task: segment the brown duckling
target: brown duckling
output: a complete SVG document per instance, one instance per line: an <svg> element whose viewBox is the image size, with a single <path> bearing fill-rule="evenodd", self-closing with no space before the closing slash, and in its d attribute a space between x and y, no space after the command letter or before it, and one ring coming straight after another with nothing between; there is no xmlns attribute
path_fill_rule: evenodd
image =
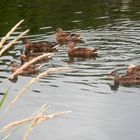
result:
<svg viewBox="0 0 140 140"><path fill-rule="evenodd" d="M68 51L68 53L69 57L73 57L86 58L92 58L97 57L97 49L93 48L75 48L76 44L74 42L70 41L70 43L69 41L67 45Z"/></svg>
<svg viewBox="0 0 140 140"><path fill-rule="evenodd" d="M35 65L31 65L23 69L19 72L16 74L15 75L13 78L8 78L9 80L15 83L18 79L18 75L28 75L32 74L30 75L38 73L40 66ZM11 61L10 68L11 72L14 73L23 65L18 65L14 60L12 63Z"/></svg>
<svg viewBox="0 0 140 140"><path fill-rule="evenodd" d="M30 53L30 54L23 52L21 52L20 59L21 61L21 65L24 64L24 63L29 61L43 54L44 53ZM49 61L47 60L51 57L46 56L48 57L45 57L41 59L40 59L35 63L41 63L47 61Z"/></svg>
<svg viewBox="0 0 140 140"><path fill-rule="evenodd" d="M23 75L26 74L24 75L29 74L36 74L38 71L38 67L35 65L31 65L27 67L26 68L21 70L19 74L18 72L18 75ZM19 65L14 61L13 61L10 66L12 74L13 73L17 71L15 70L17 70L23 65Z"/></svg>
<svg viewBox="0 0 140 140"><path fill-rule="evenodd" d="M136 75L140 75L140 65L134 66L136 65L133 64L129 65L127 71L127 75L136 74Z"/></svg>
<svg viewBox="0 0 140 140"><path fill-rule="evenodd" d="M140 84L140 76L138 75L133 74L129 75L125 74L120 76L117 70L115 70L111 72L110 76L112 76L115 82L117 82L121 84Z"/></svg>
<svg viewBox="0 0 140 140"><path fill-rule="evenodd" d="M27 62L40 55L42 54L40 53L34 53L28 54L26 55L25 53L20 55L21 65L22 65L26 62Z"/></svg>
<svg viewBox="0 0 140 140"><path fill-rule="evenodd" d="M83 38L79 35L81 34L76 34L68 32L64 32L62 28L58 28L57 30L56 28L55 37L56 39L59 44L64 44L70 41L79 42L83 43L82 42L84 41L80 40Z"/></svg>
<svg viewBox="0 0 140 140"><path fill-rule="evenodd" d="M28 52L28 54L32 52L35 53L48 52L49 53L50 52L54 52L58 50L56 48L60 45L54 42L45 41L35 42L31 43L29 39L23 39L23 43L25 44L25 50L27 55Z"/></svg>

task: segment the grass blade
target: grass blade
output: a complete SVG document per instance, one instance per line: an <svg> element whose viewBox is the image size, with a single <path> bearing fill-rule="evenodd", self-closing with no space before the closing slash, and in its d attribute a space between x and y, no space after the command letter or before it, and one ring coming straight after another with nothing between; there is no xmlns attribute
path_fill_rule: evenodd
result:
<svg viewBox="0 0 140 140"><path fill-rule="evenodd" d="M1 108L4 102L5 101L8 94L9 88L3 96L0 102L0 108Z"/></svg>

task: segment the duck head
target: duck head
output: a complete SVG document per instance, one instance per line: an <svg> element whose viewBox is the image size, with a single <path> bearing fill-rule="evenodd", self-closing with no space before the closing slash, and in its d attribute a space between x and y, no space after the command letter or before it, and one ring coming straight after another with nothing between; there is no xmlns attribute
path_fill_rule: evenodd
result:
<svg viewBox="0 0 140 140"><path fill-rule="evenodd" d="M109 74L108 79L114 79L119 78L119 74L117 70L116 69L114 70Z"/></svg>
<svg viewBox="0 0 140 140"><path fill-rule="evenodd" d="M116 78L120 77L119 76L119 74L117 70L113 70L110 75Z"/></svg>
<svg viewBox="0 0 140 140"><path fill-rule="evenodd" d="M31 43L29 39L25 38L22 38L23 45L24 44L30 44Z"/></svg>
<svg viewBox="0 0 140 140"><path fill-rule="evenodd" d="M57 36L59 36L63 35L63 29L61 28L57 28L55 32L56 37Z"/></svg>
<svg viewBox="0 0 140 140"><path fill-rule="evenodd" d="M56 32L63 32L63 29L62 28L58 28L57 27Z"/></svg>

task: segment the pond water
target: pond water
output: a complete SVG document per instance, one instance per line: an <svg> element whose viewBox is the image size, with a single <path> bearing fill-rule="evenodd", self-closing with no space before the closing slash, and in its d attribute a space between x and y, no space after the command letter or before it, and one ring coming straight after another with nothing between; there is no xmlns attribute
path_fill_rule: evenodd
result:
<svg viewBox="0 0 140 140"><path fill-rule="evenodd" d="M138 85L130 86L114 85L114 82L106 79L108 75L114 68L118 69L120 73L124 73L129 64L139 64L140 58L140 4L140 0L115 0L111 1L103 0L76 0L39 0L41 1L33 0L14 0L10 1L4 0L0 0L0 36L3 37L19 20L24 19L24 23L9 39L13 38L26 29L30 29L28 36L32 41L46 40L55 41L54 35L53 34L56 28L61 27L65 30L81 34L82 37L85 42L84 44L76 44L80 47L93 47L98 49L98 57L94 59L79 60L75 59L70 64L66 48L63 46L59 47L59 51L55 53L51 60L43 67L42 71L51 67L66 66L76 69L76 72L69 72L52 74L39 80L38 82L34 83L9 111L0 121L0 127L12 121L28 117L36 111L44 104L49 104L48 114L67 110L71 110L72 112L57 118L43 122L35 127L29 137L29 139L39 140L37 139L64 140L132 140L139 140L140 136L139 132L140 126L140 114L138 110L140 107L140 86ZM17 83L12 83L6 79L11 74L8 69L11 60L15 60L19 61L20 49L24 46L19 40L19 44L15 46L0 58L0 83L1 93L6 91L9 88L7 100L0 112L1 115L10 101L21 88L30 80L36 76L19 76ZM22 137L25 132L25 128L20 128L8 139L13 140L17 140L22 139ZM0 138L7 134L9 132L0 134Z"/></svg>

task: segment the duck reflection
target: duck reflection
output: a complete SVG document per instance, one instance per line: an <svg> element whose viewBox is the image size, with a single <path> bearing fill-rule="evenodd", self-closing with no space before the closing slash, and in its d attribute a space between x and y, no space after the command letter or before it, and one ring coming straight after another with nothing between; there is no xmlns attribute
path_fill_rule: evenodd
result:
<svg viewBox="0 0 140 140"><path fill-rule="evenodd" d="M66 62L71 63L84 61L88 61L87 60L91 61L94 60L92 61L96 60L96 57L88 58L80 58L69 56L68 59L68 61Z"/></svg>
<svg viewBox="0 0 140 140"><path fill-rule="evenodd" d="M119 86L119 82L115 82L115 80L113 85L111 84L109 84L109 85L111 89L111 90L116 91L118 91Z"/></svg>

